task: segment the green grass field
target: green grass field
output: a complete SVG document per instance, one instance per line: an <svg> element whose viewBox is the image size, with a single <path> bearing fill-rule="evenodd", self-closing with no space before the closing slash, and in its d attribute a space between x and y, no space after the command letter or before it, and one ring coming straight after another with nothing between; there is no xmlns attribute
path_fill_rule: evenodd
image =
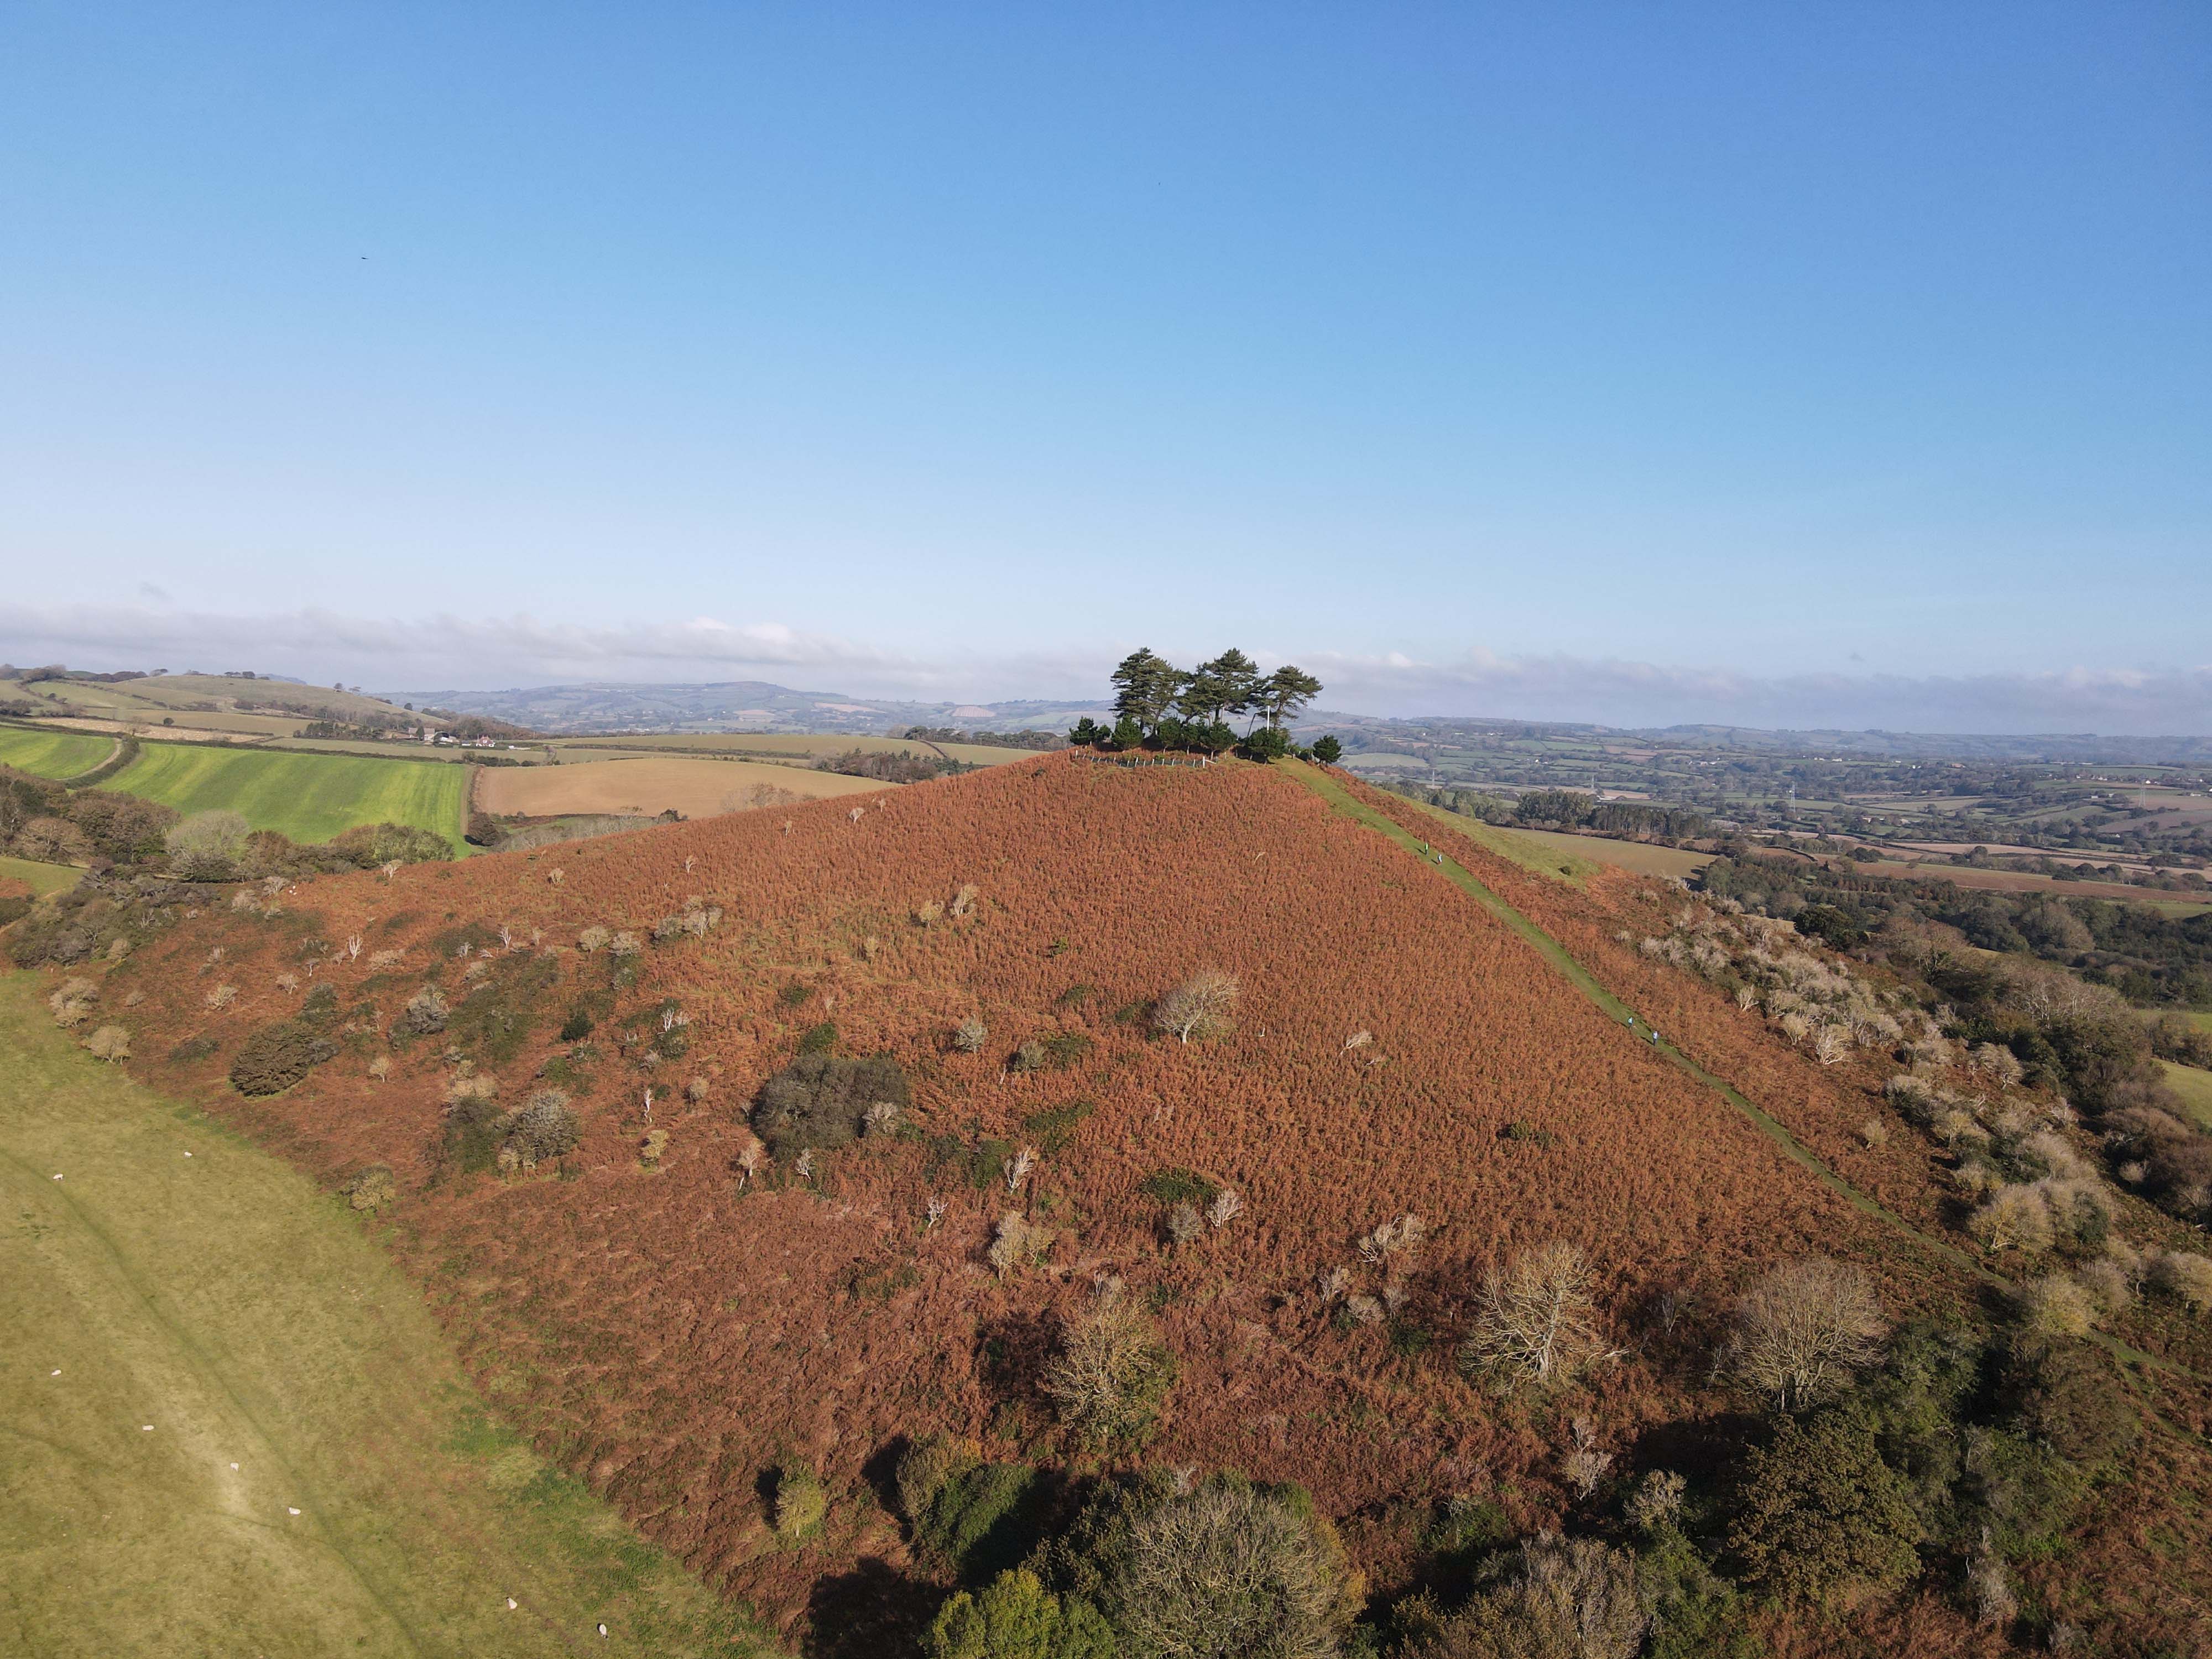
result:
<svg viewBox="0 0 2212 1659"><path fill-rule="evenodd" d="M256 829L273 829L304 843L325 841L357 824L386 822L419 826L444 836L459 848L467 781L467 769L452 764L272 750L247 750L149 742L137 760L111 781L109 787L165 803L186 814L220 807L238 811Z"/></svg>
<svg viewBox="0 0 2212 1659"><path fill-rule="evenodd" d="M191 1110L165 1101L89 1058L46 1018L40 975L0 977L0 1177L7 1217L0 1322L0 1653L67 1659L244 1656L752 1655L772 1652L702 1584L488 1416L413 1286L341 1201Z"/></svg>
<svg viewBox="0 0 2212 1659"><path fill-rule="evenodd" d="M34 896L40 896L73 887L84 872L75 866L51 864L0 854L0 878L10 878L22 881L30 886Z"/></svg>
<svg viewBox="0 0 2212 1659"><path fill-rule="evenodd" d="M1498 828L1480 820L1422 802L1408 800L1408 804L1490 852L1534 873L1580 887L1596 869L1596 864L1576 849L1556 849L1540 842L1528 832Z"/></svg>
<svg viewBox="0 0 2212 1659"><path fill-rule="evenodd" d="M1637 873L1686 879L1711 861L1711 855L1647 843L1544 830L1517 829L1507 833L1567 856L1617 866Z"/></svg>
<svg viewBox="0 0 2212 1659"><path fill-rule="evenodd" d="M2169 1061L2160 1061L2166 1083L2183 1101L2200 1124L2212 1129L2212 1073Z"/></svg>
<svg viewBox="0 0 2212 1659"><path fill-rule="evenodd" d="M114 750L115 740L110 737L82 733L44 732L17 727L0 727L0 763L42 777L58 779L78 775L100 765Z"/></svg>

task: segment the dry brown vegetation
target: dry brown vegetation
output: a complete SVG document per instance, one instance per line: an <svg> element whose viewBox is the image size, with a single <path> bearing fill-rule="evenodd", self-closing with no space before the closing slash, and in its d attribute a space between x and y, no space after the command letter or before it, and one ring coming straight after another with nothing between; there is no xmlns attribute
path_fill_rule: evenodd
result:
<svg viewBox="0 0 2212 1659"><path fill-rule="evenodd" d="M485 1387L538 1442L708 1577L793 1620L826 1577L905 1548L860 1471L901 1436L995 1434L1036 1450L1091 1443L1080 1407L1158 1334L1180 1377L1159 1408L1152 1457L1307 1484L1328 1517L1438 1501L1480 1480L1526 1529L1555 1520L1571 1498L1555 1446L1527 1413L1460 1379L1462 1345L1482 1376L1568 1386L1616 1443L1686 1406L1702 1381L1662 1362L1652 1306L1725 1310L1775 1264L1818 1251L1863 1262L1893 1308L1953 1304L1960 1281L1815 1182L1741 1116L1556 980L1531 948L1452 887L1278 773L1249 765L1128 769L1053 757L854 804L824 801L588 842L534 853L301 883L287 919L207 914L165 933L108 975L148 994L132 1024L139 1060L334 1185L388 1170L395 1239ZM1613 941L1631 878L1586 899L1489 859L1480 872L1825 1154L1928 1198L1927 1169L1864 1146L1867 1100L1684 974ZM892 1055L911 1085L899 1127L769 1160L745 1116L764 1085L823 1030L846 1056ZM511 1097L562 1090L574 1146L471 1169L446 1155L449 1048L500 1042ZM258 1102L220 1082L244 1035L298 1011L273 972L307 961L335 992L351 1059ZM805 1550L785 1547L761 1482L780 1465L820 1479L826 1511ZM544 976L517 1036L487 1035L470 992ZM1346 1534L1358 1565L1384 1576L1405 1558L1403 1531ZM1156 1313L1086 1336L1109 1278ZM1213 1032L1158 1017L1206 969ZM1162 1224L1176 1205L1211 1221L1171 1245ZM712 902L713 931L663 927ZM385 1082L368 1074L398 1024ZM1034 1042L1051 1063L1002 1064ZM491 775L561 779L585 767Z"/></svg>

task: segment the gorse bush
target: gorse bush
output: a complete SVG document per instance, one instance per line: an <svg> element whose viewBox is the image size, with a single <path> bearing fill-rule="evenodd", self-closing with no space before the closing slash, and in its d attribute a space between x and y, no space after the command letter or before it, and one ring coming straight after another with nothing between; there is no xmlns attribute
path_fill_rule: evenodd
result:
<svg viewBox="0 0 2212 1659"><path fill-rule="evenodd" d="M276 1094L300 1082L314 1067L337 1055L339 1046L305 1020L290 1020L262 1028L251 1034L239 1048L229 1070L229 1081L242 1094L257 1097Z"/></svg>
<svg viewBox="0 0 2212 1659"><path fill-rule="evenodd" d="M1777 1599L1817 1601L1851 1586L1887 1587L1910 1576L1919 1566L1916 1548L1924 1534L1899 1479L1877 1451L1872 1424L1859 1413L1834 1408L1808 1419L1778 1419L1769 1443L1748 1454L1727 1540L1747 1583Z"/></svg>
<svg viewBox="0 0 2212 1659"><path fill-rule="evenodd" d="M817 1054L802 1055L766 1081L752 1113L752 1127L779 1159L791 1158L805 1149L833 1149L848 1145L861 1133L870 1107L884 1102L904 1109L909 1103L908 1081L896 1061L886 1054L863 1059Z"/></svg>
<svg viewBox="0 0 2212 1659"><path fill-rule="evenodd" d="M392 1034L395 1039L434 1034L445 1030L450 1016L450 1006L444 994L434 986L425 986L409 1000L393 1024Z"/></svg>
<svg viewBox="0 0 2212 1659"><path fill-rule="evenodd" d="M1118 1650L1112 1628L1093 1606L1079 1598L1062 1598L1050 1592L1033 1573L1019 1569L1003 1573L979 1593L959 1592L947 1601L933 1623L925 1648L930 1659L1115 1659Z"/></svg>

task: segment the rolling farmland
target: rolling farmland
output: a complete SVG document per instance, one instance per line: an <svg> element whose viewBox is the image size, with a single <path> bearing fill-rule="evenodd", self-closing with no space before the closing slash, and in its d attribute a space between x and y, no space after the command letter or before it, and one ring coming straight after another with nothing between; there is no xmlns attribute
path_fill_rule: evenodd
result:
<svg viewBox="0 0 2212 1659"><path fill-rule="evenodd" d="M0 763L38 776L58 779L76 776L98 766L114 751L115 742L108 737L69 732L56 732L15 727L0 727Z"/></svg>
<svg viewBox="0 0 2212 1659"><path fill-rule="evenodd" d="M166 804L185 814L212 809L235 810L256 829L273 829L304 843L327 840L358 824L387 822L427 829L458 844L465 805L467 768L433 762L399 761L263 750L239 750L149 742L138 759L110 781L109 787Z"/></svg>

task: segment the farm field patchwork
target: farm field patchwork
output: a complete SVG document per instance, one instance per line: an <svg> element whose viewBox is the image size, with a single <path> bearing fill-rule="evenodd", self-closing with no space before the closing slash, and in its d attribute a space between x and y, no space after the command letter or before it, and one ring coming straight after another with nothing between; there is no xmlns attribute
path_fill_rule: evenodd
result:
<svg viewBox="0 0 2212 1659"><path fill-rule="evenodd" d="M88 1057L46 1018L44 979L10 973L0 988L0 1180L10 1215L7 1272L0 1276L0 1418L10 1430L0 1474L0 1650L56 1659L194 1659L195 1656L659 1654L736 1656L765 1651L708 1591L495 1421L471 1390L420 1297L343 1202L194 1111L161 1098Z"/></svg>
<svg viewBox="0 0 2212 1659"><path fill-rule="evenodd" d="M457 844L465 806L467 768L434 762L397 761L292 751L200 747L149 742L137 760L110 781L109 787L167 804L186 814L217 808L238 811L256 829L276 830L301 842L324 842L358 824L387 822L427 829Z"/></svg>
<svg viewBox="0 0 2212 1659"><path fill-rule="evenodd" d="M0 727L0 763L38 776L58 779L76 776L101 764L115 750L114 741L109 737L88 733L48 732L17 727Z"/></svg>
<svg viewBox="0 0 2212 1659"><path fill-rule="evenodd" d="M2048 891L2060 897L2096 898L2180 908L2167 914L2188 914L2212 905L2212 892L2200 899L2167 890L2148 889L2111 881L2060 881L2037 872L1980 869L1949 865L1936 866L1883 860L1862 866L1865 873L1892 878L1950 882L1960 887L2012 893Z"/></svg>
<svg viewBox="0 0 2212 1659"><path fill-rule="evenodd" d="M689 819L708 817L757 805L755 791L785 792L784 799L880 793L892 787L873 781L769 763L684 757L612 760L546 767L486 769L478 776L477 807L495 815L538 817L599 814L654 815L671 808Z"/></svg>

